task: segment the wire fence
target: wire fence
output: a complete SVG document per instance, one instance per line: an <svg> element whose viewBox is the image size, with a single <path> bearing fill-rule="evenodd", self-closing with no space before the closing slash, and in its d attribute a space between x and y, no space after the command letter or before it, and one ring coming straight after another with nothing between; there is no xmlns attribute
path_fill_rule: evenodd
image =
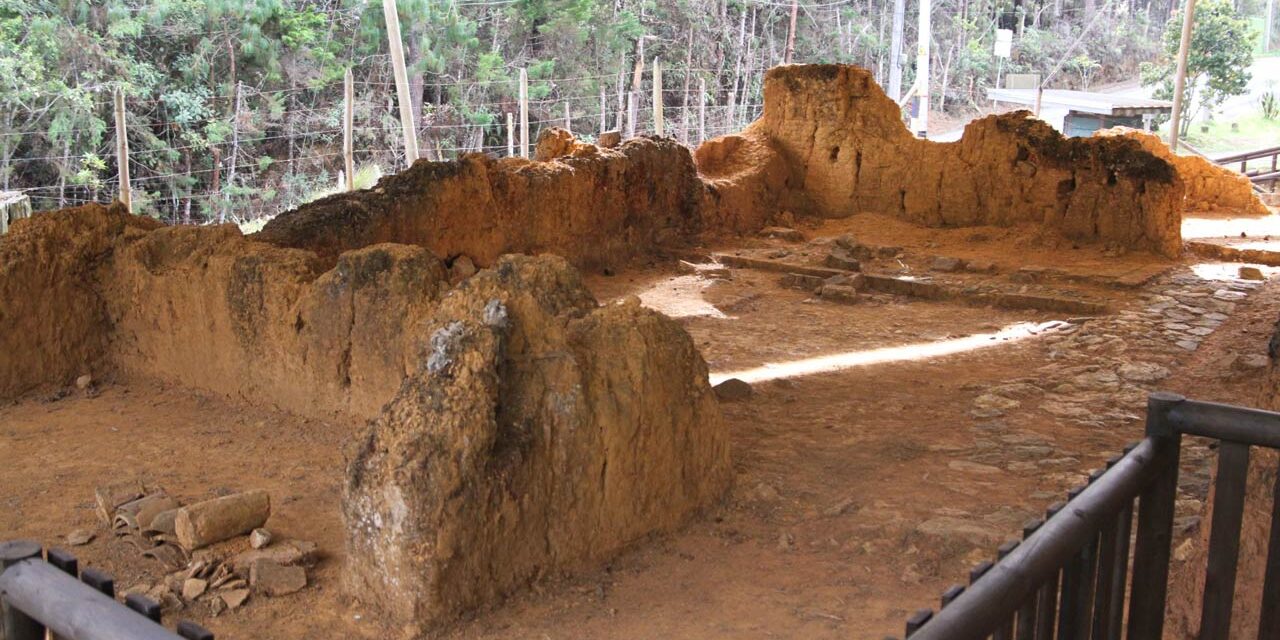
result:
<svg viewBox="0 0 1280 640"><path fill-rule="evenodd" d="M246 126L241 112L182 120L179 127L189 130L214 126L237 133L219 143L170 141L174 123L163 118L164 98L129 99L131 119L146 121L146 125L128 125L130 184L133 210L180 224L211 219L245 221L288 210L320 194L345 189L342 115L343 101L314 104L311 99L342 86L342 80L289 89L266 91L243 85L238 94L210 96L206 99L255 102L247 111L270 112L269 122ZM656 131L651 68L647 66L638 88L632 72L529 79L544 97L528 100L530 154L542 128L566 128L579 139L594 142L602 131L617 130L640 137ZM701 94L698 79L713 80L718 70L664 68L661 96L665 135L692 147L707 139L734 132L761 116L764 67L742 69L736 76L741 78L728 95ZM521 153L518 99L490 99L462 103L426 103L414 128L422 157L433 160L454 160L471 152L500 157ZM78 184L63 177L56 183L10 188L30 196L37 211L113 200L119 196L115 133L86 127L61 132L62 136L95 135L99 141L90 151L63 154L15 155L7 163L31 174L66 175L66 168L96 163L100 170L90 184ZM353 163L356 168L377 167L373 175L404 168L404 141L391 79L353 80L360 104L377 105L361 112L352 126ZM505 78L461 83L429 83L421 86L428 96L435 87L449 95L475 87L504 88L515 94L518 79ZM11 146L20 148L21 137L45 133L19 130L0 132L0 137L19 137ZM263 109L267 101L287 108ZM594 85L595 91L587 95L584 85ZM185 170L173 170L185 160Z"/></svg>

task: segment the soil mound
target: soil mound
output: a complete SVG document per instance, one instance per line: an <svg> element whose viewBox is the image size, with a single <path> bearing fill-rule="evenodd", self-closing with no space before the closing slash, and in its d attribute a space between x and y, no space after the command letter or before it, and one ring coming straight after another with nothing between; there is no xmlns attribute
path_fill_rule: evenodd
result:
<svg viewBox="0 0 1280 640"><path fill-rule="evenodd" d="M1184 207L1188 211L1227 211L1259 216L1268 215L1269 211L1253 190L1251 182L1242 175L1197 156L1185 156L1172 153L1168 146L1156 135L1138 130L1124 127L1117 127L1094 132L1095 137L1121 137L1135 141L1144 149L1173 165L1186 187Z"/></svg>

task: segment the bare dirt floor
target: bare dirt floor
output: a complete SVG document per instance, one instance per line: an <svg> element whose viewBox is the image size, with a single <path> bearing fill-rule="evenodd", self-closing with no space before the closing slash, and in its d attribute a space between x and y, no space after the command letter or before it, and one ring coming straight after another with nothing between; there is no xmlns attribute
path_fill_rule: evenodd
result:
<svg viewBox="0 0 1280 640"><path fill-rule="evenodd" d="M863 294L852 304L781 283L788 267L679 269L674 259L588 280L602 302L637 294L645 303L681 319L703 351L715 380L735 376L753 383L751 396L722 402L733 433L735 486L725 503L678 534L642 542L604 568L573 576L553 576L439 634L448 638L875 638L901 633L904 618L918 607L934 606L939 593L1064 494L1140 434L1146 392L1162 388L1220 402L1253 403L1266 362L1267 341L1280 311L1278 284L1239 279L1239 264L1159 261L1147 255L1083 248L1021 229L925 230L873 216L801 226L804 240L750 238L695 254L740 254L779 264L821 266L838 236L848 233L876 249L862 270L937 284L946 295ZM204 599L167 611L168 619L194 618L224 638L395 637L338 587L344 552L338 498L347 446L363 426L344 421L316 421L144 380L104 380L95 396L73 390L0 407L0 538L29 537L59 547L73 529L96 530L94 541L72 549L84 562L115 574L119 590L152 587L166 571L97 524L92 496L95 486L138 476L184 499L262 487L276 499L270 526L280 537L315 541L323 554L303 592L278 598L254 595L243 607L214 616ZM1192 444L1179 505L1179 532L1194 533L1209 477L1212 453ZM964 259L984 272L931 269L939 256ZM1037 296L1035 304L992 304L991 293ZM1088 314L1070 311L1081 302L1106 310Z"/></svg>

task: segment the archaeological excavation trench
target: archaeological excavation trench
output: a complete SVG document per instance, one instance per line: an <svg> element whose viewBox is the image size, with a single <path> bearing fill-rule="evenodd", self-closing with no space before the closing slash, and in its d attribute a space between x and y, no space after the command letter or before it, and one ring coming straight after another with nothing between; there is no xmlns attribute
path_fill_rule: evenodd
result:
<svg viewBox="0 0 1280 640"><path fill-rule="evenodd" d="M411 634L441 628L549 578L595 571L625 552L714 516L734 492L736 450L701 347L680 322L645 306L632 294L602 305L583 279L709 253L705 246L734 246L766 229L835 223L868 214L882 217L876 228L950 232L973 228L1018 230L1109 255L1141 255L1142 284L1180 256L1182 212L1192 206L1253 207L1226 178L1170 158L1135 133L1067 140L1024 112L991 117L972 123L959 143L942 144L916 139L902 126L898 108L861 68L831 65L776 67L766 77L764 117L746 129L690 150L668 139L636 138L606 148L574 141L561 131L544 132L535 160L472 155L455 162L420 162L369 190L335 195L281 215L248 237L232 226L172 227L99 204L44 214L19 222L0 246L0 401L37 397L86 375L127 385L160 381L241 404L354 425L334 447L347 452L337 496L342 517L341 592L369 606L390 627ZM1107 311L1103 302L938 284L861 270L859 263L889 265L899 254L847 239L831 245L839 260L806 266L779 258L738 256L742 268L766 268L827 300L915 298L1070 314ZM994 272L970 259L939 263L938 271ZM1060 278L1044 269L1022 272L1020 285Z"/></svg>

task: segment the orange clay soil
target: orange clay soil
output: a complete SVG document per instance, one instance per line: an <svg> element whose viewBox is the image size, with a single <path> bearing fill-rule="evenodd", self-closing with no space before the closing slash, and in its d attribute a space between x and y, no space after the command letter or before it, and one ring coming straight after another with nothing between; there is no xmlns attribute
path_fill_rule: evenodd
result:
<svg viewBox="0 0 1280 640"><path fill-rule="evenodd" d="M1083 425L1036 408L1035 395L996 418L974 417L974 397L1029 380L1045 388L1074 382L1075 371L1053 368L1064 356L1060 342L1039 338L940 358L896 362L757 384L750 400L721 404L732 437L734 489L726 503L678 533L650 538L600 569L561 579L549 574L533 589L471 615L442 636L464 638L617 637L877 637L898 632L908 611L935 603L936 595L1020 526L1141 432L1139 412L1106 427ZM307 419L121 375L96 397L28 398L0 409L0 433L7 445L0 485L11 488L0 516L0 537L27 536L55 545L71 530L95 526L91 497L94 486L125 476L149 477L185 499L220 491L264 487L280 497L270 527L283 537L316 540L324 553L307 590L283 599L254 596L243 609L213 617L202 602L167 616L195 618L226 638L381 637L399 632L367 605L351 601L340 588L348 558L339 503L341 480L358 425L348 418ZM734 269L731 281L705 284L703 300L722 305L725 318L692 315L681 320L715 373L835 352L937 341L1055 315L994 310L874 295L853 306L828 303L776 285L778 274ZM1270 286L1251 295L1195 353L1149 349L1146 337L1117 326L1111 332L1121 362L1158 361L1175 373L1158 386L1218 401L1251 402L1260 379L1223 375L1223 354L1263 352L1280 300ZM158 579L155 566L100 531L96 541L75 550L88 564L114 572L122 588ZM671 272L659 268L589 280L602 301L671 287ZM1141 311L1137 293L1157 295L1171 285L1161 282L1135 292L1093 287L1088 293ZM1091 345L1074 362L1104 362Z"/></svg>

